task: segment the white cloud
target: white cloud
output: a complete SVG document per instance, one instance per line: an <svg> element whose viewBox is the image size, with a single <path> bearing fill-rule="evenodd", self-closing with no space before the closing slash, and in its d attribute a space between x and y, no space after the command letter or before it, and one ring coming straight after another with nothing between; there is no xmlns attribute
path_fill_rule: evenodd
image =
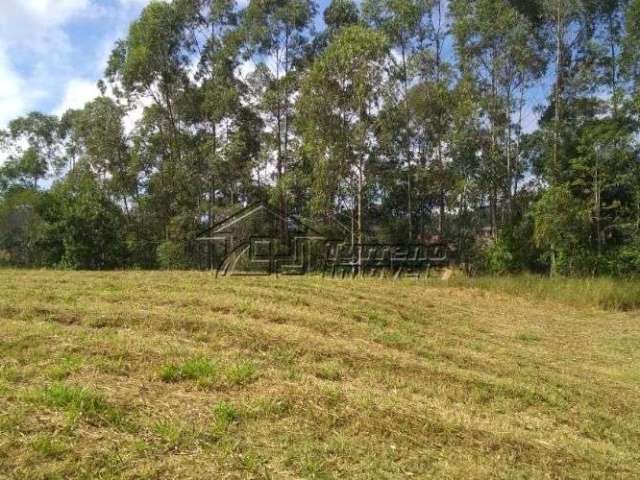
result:
<svg viewBox="0 0 640 480"><path fill-rule="evenodd" d="M102 75L113 43L125 34L129 24L150 0L0 0L0 127L9 120L32 110L59 113L66 106L77 107L97 94L94 84Z"/></svg>
<svg viewBox="0 0 640 480"><path fill-rule="evenodd" d="M83 108L85 104L91 101L101 94L100 93L95 82L82 79L72 79L67 84L63 98L59 105L53 111L54 114L60 116L70 109L79 109Z"/></svg>
<svg viewBox="0 0 640 480"><path fill-rule="evenodd" d="M13 7L12 4L20 5L31 18L45 24L61 24L66 22L75 16L81 13L90 6L89 0L8 0L9 6L9 10L20 7Z"/></svg>
<svg viewBox="0 0 640 480"><path fill-rule="evenodd" d="M24 88L24 84L22 79L15 71L5 51L0 44L0 129L10 121L25 110L25 100L23 96Z"/></svg>
<svg viewBox="0 0 640 480"><path fill-rule="evenodd" d="M239 65L236 69L236 74L242 78L242 79L247 80L251 74L253 74L256 70L256 63L252 60L247 60Z"/></svg>
<svg viewBox="0 0 640 480"><path fill-rule="evenodd" d="M78 15L85 13L90 4L89 0L0 0L2 4L2 13L0 17L0 126L10 120L31 110L40 109L40 103L59 91L72 67L70 59L73 46L62 26Z"/></svg>
<svg viewBox="0 0 640 480"><path fill-rule="evenodd" d="M0 0L0 128L5 128L9 121L34 110L50 113L61 114L69 108L80 108L99 94L96 83L103 73L110 52L115 41L125 35L129 25L150 0ZM128 120L130 129L141 112L133 112Z"/></svg>

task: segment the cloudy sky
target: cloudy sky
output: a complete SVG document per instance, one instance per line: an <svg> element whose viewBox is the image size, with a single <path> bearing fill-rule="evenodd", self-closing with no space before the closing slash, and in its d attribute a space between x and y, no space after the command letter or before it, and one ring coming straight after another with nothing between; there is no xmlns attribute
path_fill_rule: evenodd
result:
<svg viewBox="0 0 640 480"><path fill-rule="evenodd" d="M125 35L129 24L137 17L148 0L0 0L0 117L0 128L19 115L35 110L59 114L72 107L79 107L97 95L96 81L101 78L108 56L114 41Z"/></svg>

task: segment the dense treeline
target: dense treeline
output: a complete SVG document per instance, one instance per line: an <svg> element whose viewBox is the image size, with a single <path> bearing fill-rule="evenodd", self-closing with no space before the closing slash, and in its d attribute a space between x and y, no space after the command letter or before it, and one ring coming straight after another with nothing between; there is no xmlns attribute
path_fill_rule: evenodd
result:
<svg viewBox="0 0 640 480"><path fill-rule="evenodd" d="M640 125L640 0L335 0L322 12L313 0L252 0L242 9L232 0L177 0L151 2L114 48L100 87L103 94L80 110L67 111L61 118L37 113L14 120L0 135L0 147L7 160L0 169L0 262L20 266L65 266L76 268L187 266L192 262L191 242L197 233L240 205L264 199L291 215L343 224L353 241L417 242L439 235L453 244L460 263L499 272L529 270L579 274L640 274Z"/></svg>

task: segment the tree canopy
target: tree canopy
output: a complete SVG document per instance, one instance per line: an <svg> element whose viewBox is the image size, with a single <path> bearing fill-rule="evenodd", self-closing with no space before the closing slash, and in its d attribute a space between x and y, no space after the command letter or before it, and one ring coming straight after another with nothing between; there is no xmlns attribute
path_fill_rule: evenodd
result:
<svg viewBox="0 0 640 480"><path fill-rule="evenodd" d="M114 47L99 86L102 95L80 108L57 116L34 112L9 123L0 138L0 263L21 266L58 266L97 269L127 267L196 266L194 236L240 206L265 200L286 215L341 223L346 241L415 243L441 237L451 244L456 260L469 269L502 272L526 270L573 274L640 275L640 1L510 0L332 0L323 11L313 0L175 0L150 2Z"/></svg>

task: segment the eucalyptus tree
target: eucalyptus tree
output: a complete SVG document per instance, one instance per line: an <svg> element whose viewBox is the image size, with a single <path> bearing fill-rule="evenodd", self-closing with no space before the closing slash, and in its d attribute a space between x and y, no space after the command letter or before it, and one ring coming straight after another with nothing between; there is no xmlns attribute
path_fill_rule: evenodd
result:
<svg viewBox="0 0 640 480"><path fill-rule="evenodd" d="M426 140L424 154L421 160L421 166L427 166L423 187L427 192L430 199L429 191L435 192L439 209L438 222L438 231L441 236L446 234L446 214L448 190L455 179L450 164L457 158L453 155L456 142L455 133L468 132L462 127L470 117L465 116L469 113L459 108L470 99L468 90L459 87L466 85L459 77L454 59L446 51L451 34L450 7L446 0L434 0L424 30L426 48L420 49L416 59L416 67L419 72L419 88L424 89L426 99L419 114L422 119L420 123L421 137Z"/></svg>
<svg viewBox="0 0 640 480"><path fill-rule="evenodd" d="M365 225L365 200L367 193L369 169L374 149L376 116L383 93L384 66L389 48L386 36L382 33L362 26L352 26L343 29L335 36L326 51L319 57L305 77L302 87L298 120L304 140L306 152L314 161L313 182L315 197L315 210L327 215L336 209L341 189L346 186L351 196L352 228L352 243L364 243ZM362 261L362 249L359 249L359 260ZM347 179L348 184L344 186L343 179Z"/></svg>
<svg viewBox="0 0 640 480"><path fill-rule="evenodd" d="M546 7L548 27L552 29L555 39L555 45L550 47L555 64L556 76L553 95L554 109L554 123L565 120L572 120L581 113L575 109L584 100L590 100L594 103L599 103L604 115L617 116L624 97L622 70L622 39L624 32L624 10L627 0L595 0L567 1L553 0L542 4Z"/></svg>
<svg viewBox="0 0 640 480"><path fill-rule="evenodd" d="M303 61L306 57L309 40L317 7L313 0L250 0L243 14L243 23L249 48L249 53L260 65L254 77L260 109L266 122L266 144L267 152L263 152L268 160L275 160L276 194L279 208L286 214L288 210L288 201L287 172L294 160L291 154L294 139L292 129L296 93L298 89L298 79ZM286 225L280 226L282 235L286 236Z"/></svg>
<svg viewBox="0 0 640 480"><path fill-rule="evenodd" d="M7 160L1 168L4 181L8 183L19 183L34 188L38 188L40 182L52 173L60 172L64 168L65 159L62 147L62 135L59 119L55 116L34 112L24 116L10 122L7 131L0 134L0 148Z"/></svg>
<svg viewBox="0 0 640 480"><path fill-rule="evenodd" d="M192 52L197 62L194 77L194 83L189 90L183 112L196 133L197 167L202 177L202 192L198 195L206 207L201 209L206 215L209 226L214 223L216 204L232 204L246 200L251 189L249 185L259 146L260 122L250 106L249 92L243 78L238 73L242 66L241 52L244 46L244 37L240 25L240 17L237 3L233 0L198 0L192 14L186 34L191 40Z"/></svg>
<svg viewBox="0 0 640 480"><path fill-rule="evenodd" d="M332 0L331 2L325 10L323 14L324 21L330 34L337 32L344 27L352 26L360 22L360 12L357 4L352 0Z"/></svg>
<svg viewBox="0 0 640 480"><path fill-rule="evenodd" d="M62 146L64 134L57 117L34 112L10 122L7 130L0 130L0 158L4 157L4 162L0 161L0 248L9 264L26 267L50 265L49 244L47 240L49 230L45 215L51 204L49 194L41 183L45 179L52 179L56 176L64 174L65 158Z"/></svg>
<svg viewBox="0 0 640 480"><path fill-rule="evenodd" d="M387 146L388 161L403 170L406 181L406 210L408 222L408 240L412 241L415 235L414 226L414 194L416 126L412 118L409 103L409 91L419 71L411 66L417 56L425 47L425 21L432 7L432 0L366 0L362 6L364 18L373 26L383 32L390 41L388 91L385 99L386 121L380 126L389 134L385 137L393 143Z"/></svg>
<svg viewBox="0 0 640 480"><path fill-rule="evenodd" d="M640 130L640 0L629 0L624 11L624 18L625 26L623 39L622 62L622 73L624 81L629 87L630 96L628 104L629 106L627 114L629 119L632 123L634 130L636 157L640 154L640 142L638 142L638 137ZM635 203L637 211L635 224L636 226L636 239L640 238L640 174L635 176ZM638 162L635 162L637 172Z"/></svg>
<svg viewBox="0 0 640 480"><path fill-rule="evenodd" d="M138 172L130 163L130 150L127 137L124 130L123 121L125 117L125 110L113 100L107 97L101 96L88 103L80 110L67 112L65 120L68 124L68 134L73 145L75 156L87 165L91 172L95 174L98 180L107 193L113 196L117 201L121 202L127 213L130 213L130 205L132 198L136 198L136 179Z"/></svg>
<svg viewBox="0 0 640 480"><path fill-rule="evenodd" d="M169 223L179 214L182 198L179 191L181 186L189 185L188 170L184 164L186 152L184 131L179 112L180 99L189 82L187 71L191 61L186 49L184 30L194 8L192 2L176 1L172 2L152 2L145 8L140 16L131 26L126 39L118 42L111 55L106 74L116 94L134 104L145 100L151 102L145 109L138 135L146 136L137 140L136 155L148 156L141 161L141 173L147 174L146 184L158 194L153 198L158 217L162 220L165 238L169 236Z"/></svg>
<svg viewBox="0 0 640 480"><path fill-rule="evenodd" d="M578 38L584 31L579 28L579 21L581 7L580 0L540 0L541 15L547 30L552 41L547 45L548 51L548 57L553 66L554 81L551 97L551 105L547 113L543 118L543 123L547 132L551 126L550 142L544 141L551 146L551 151L546 155L547 159L545 169L546 180L551 183L560 183L564 180L562 174L567 162L563 149L564 144L563 139L566 133L565 125L566 107L571 95L569 85L576 60L575 55Z"/></svg>
<svg viewBox="0 0 640 480"><path fill-rule="evenodd" d="M635 101L635 108L636 112L640 112L640 0L630 0L625 11L625 35L623 41L623 62L625 76L633 86L633 90Z"/></svg>
<svg viewBox="0 0 640 480"><path fill-rule="evenodd" d="M624 98L624 84L622 72L623 68L623 40L625 24L625 7L628 2L627 0L603 0L595 3L595 14L597 25L595 53L596 63L597 83L605 87L609 98L610 111L613 117L618 117Z"/></svg>
<svg viewBox="0 0 640 480"><path fill-rule="evenodd" d="M505 0L477 0L472 2L454 0L451 4L456 48L463 72L474 78L480 93L481 106L486 118L486 129L489 140L486 149L483 153L484 178L489 200L492 233L497 234L499 202L502 197L506 208L503 213L510 211L515 176L514 161L516 157L513 136L518 130L514 125L514 115L521 105L525 92L534 80L541 76L543 64L538 42L528 19Z"/></svg>
<svg viewBox="0 0 640 480"><path fill-rule="evenodd" d="M339 32L343 28L359 24L363 21L360 9L359 4L353 0L331 0L322 15L326 28L318 32L314 32L315 34L307 50L308 64L312 63L314 59L324 51L330 42L332 37Z"/></svg>

